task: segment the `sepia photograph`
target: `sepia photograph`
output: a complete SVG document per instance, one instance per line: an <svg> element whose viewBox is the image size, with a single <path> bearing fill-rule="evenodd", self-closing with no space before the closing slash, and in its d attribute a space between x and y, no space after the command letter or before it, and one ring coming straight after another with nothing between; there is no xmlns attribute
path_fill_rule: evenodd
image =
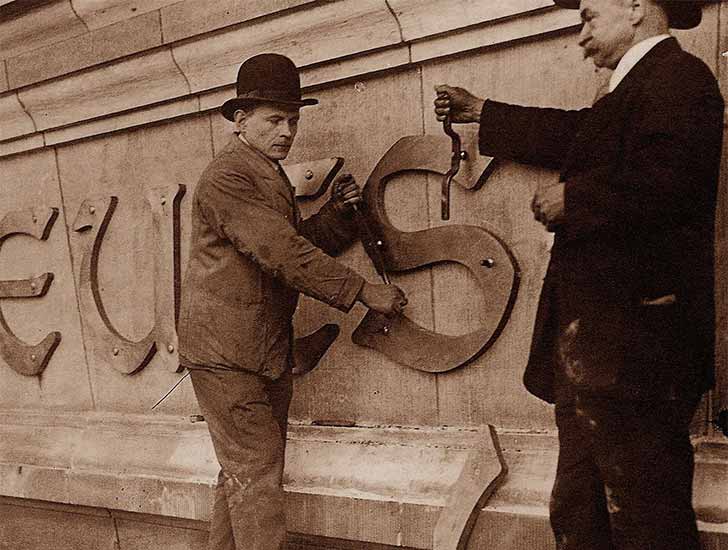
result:
<svg viewBox="0 0 728 550"><path fill-rule="evenodd" d="M728 3L721 0L0 0L0 550L728 550L728 141L724 136L728 75Z"/></svg>

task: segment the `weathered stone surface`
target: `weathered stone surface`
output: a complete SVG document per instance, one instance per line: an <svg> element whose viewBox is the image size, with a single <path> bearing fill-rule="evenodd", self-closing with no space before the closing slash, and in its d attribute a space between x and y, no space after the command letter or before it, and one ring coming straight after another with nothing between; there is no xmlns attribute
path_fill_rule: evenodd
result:
<svg viewBox="0 0 728 550"><path fill-rule="evenodd" d="M74 12L70 0L56 0L23 12L18 16L0 21L0 57L5 59L13 57L21 53L62 41L86 32L86 27Z"/></svg>
<svg viewBox="0 0 728 550"><path fill-rule="evenodd" d="M161 44L161 30L158 14L153 12L73 37L66 40L20 54L7 60L8 79L11 88L17 88L59 76L66 75L82 69L110 61L128 55L153 48Z"/></svg>
<svg viewBox="0 0 728 550"><path fill-rule="evenodd" d="M65 78L51 81L21 90L18 95L40 130L44 130L151 104L189 94L189 88L168 50L159 50L147 54L122 60L99 68L70 75Z"/></svg>
<svg viewBox="0 0 728 550"><path fill-rule="evenodd" d="M76 124L70 126L47 130L43 134L47 146L56 145L90 137L162 121L167 121L182 116L199 112L198 97L192 96L175 101L142 108Z"/></svg>
<svg viewBox="0 0 728 550"><path fill-rule="evenodd" d="M33 133L36 130L32 119L24 109L16 93L9 93L4 95L0 96L0 117L2 117L3 123L0 127L0 141Z"/></svg>
<svg viewBox="0 0 728 550"><path fill-rule="evenodd" d="M415 40L420 38L520 14L546 7L553 7L553 2L549 0L492 0L488 2L464 2L457 0L390 0L390 5L402 28L402 34L405 41Z"/></svg>
<svg viewBox="0 0 728 550"><path fill-rule="evenodd" d="M207 529L202 527L195 529L154 524L130 519L117 519L116 524L119 541L120 550L146 550L157 549L180 550L195 550L205 548L208 535Z"/></svg>
<svg viewBox="0 0 728 550"><path fill-rule="evenodd" d="M483 26L476 26L453 35L446 34L435 36L430 39L414 42L411 46L412 61L417 62L465 51L522 39L535 35L558 31L571 27L577 27L580 22L578 14L575 10L553 9L545 13L539 13L510 18Z"/></svg>
<svg viewBox="0 0 728 550"><path fill-rule="evenodd" d="M313 4L316 0L249 0L242 2L231 0L186 0L177 2L160 10L165 42L172 42L264 16L278 13L293 8Z"/></svg>
<svg viewBox="0 0 728 550"><path fill-rule="evenodd" d="M4 504L0 503L0 547L4 549L23 550L117 550L114 522L111 517L98 516Z"/></svg>
<svg viewBox="0 0 728 550"><path fill-rule="evenodd" d="M248 57L265 50L287 55L299 66L323 62L395 44L400 40L397 24L383 0L359 0L331 3L322 3L304 11L287 12L273 19L262 19L194 41L173 46L172 51L181 69L190 83L193 93L229 84L235 81L238 66Z"/></svg>
<svg viewBox="0 0 728 550"><path fill-rule="evenodd" d="M8 156L23 152L42 148L44 145L43 135L39 133L35 133L24 137L12 139L8 141L0 142L0 157Z"/></svg>
<svg viewBox="0 0 728 550"><path fill-rule="evenodd" d="M189 216L195 184L205 166L213 158L208 119L202 116L65 146L58 149L59 170L68 212L71 247L78 264L84 237L70 227L82 203L89 197L114 195L120 199L101 247L99 273L102 300L112 323L122 335L131 340L138 340L147 334L154 322L154 268L152 215L145 195L150 189L170 185L187 185L187 193L181 204L181 265L185 266L191 230ZM146 412L179 379L179 375L166 371L157 358L152 358L151 363L139 373L130 377L96 364L90 365L97 406L101 409L134 413ZM198 409L188 380L156 411L162 413L191 414Z"/></svg>
<svg viewBox="0 0 728 550"><path fill-rule="evenodd" d="M7 79L7 74L5 60L0 60L0 93L7 91L9 89L9 85Z"/></svg>
<svg viewBox="0 0 728 550"><path fill-rule="evenodd" d="M90 30L105 27L121 21L133 18L149 12L155 11L167 5L179 2L179 0L71 0L76 13L83 21Z"/></svg>
<svg viewBox="0 0 728 550"><path fill-rule="evenodd" d="M42 152L11 157L0 160L0 194L3 198L1 216L10 211L41 205L58 208L60 215L47 240L41 241L25 236L8 237L0 251L0 279L22 279L48 272L54 273L54 279L48 292L43 298L2 300L1 306L7 323L18 338L30 344L36 344L50 332L61 331L62 339L41 378L21 376L0 361L0 408L36 409L46 407L62 410L85 410L91 408L92 401L87 373L67 237L62 219L65 211L60 191L54 154L50 149Z"/></svg>

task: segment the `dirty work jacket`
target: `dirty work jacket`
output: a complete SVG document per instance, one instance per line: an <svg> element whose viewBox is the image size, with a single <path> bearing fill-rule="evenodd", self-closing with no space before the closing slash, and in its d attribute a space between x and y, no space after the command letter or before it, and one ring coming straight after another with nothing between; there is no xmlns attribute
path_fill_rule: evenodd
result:
<svg viewBox="0 0 728 550"><path fill-rule="evenodd" d="M341 218L329 202L309 220L301 221L291 184L267 159L235 136L203 173L193 196L191 249L182 291L179 327L180 354L184 366L208 366L256 372L273 379L278 378L291 363L292 319L300 292L346 312L351 308L364 281L361 277L326 254L338 252L351 242L351 224Z"/></svg>
<svg viewBox="0 0 728 550"><path fill-rule="evenodd" d="M714 380L714 218L722 136L724 103L714 76L701 60L683 51L674 37L659 43L628 73L616 89L590 108L577 111L521 107L490 101L484 105L480 128L480 149L483 154L560 170L565 187L565 220L557 230L537 314L529 362L523 379L528 389L543 400L555 401L555 374L562 374L561 381L583 391L621 398L690 398L710 387Z"/></svg>

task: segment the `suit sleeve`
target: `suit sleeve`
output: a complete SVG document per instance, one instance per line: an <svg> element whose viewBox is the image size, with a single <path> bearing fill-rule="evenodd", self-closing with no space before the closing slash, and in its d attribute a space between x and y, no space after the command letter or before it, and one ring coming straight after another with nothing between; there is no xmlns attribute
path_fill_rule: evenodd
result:
<svg viewBox="0 0 728 550"><path fill-rule="evenodd" d="M200 205L207 220L216 230L220 236L229 240L239 252L254 261L265 271L282 280L290 287L340 310L349 311L353 305L364 281L358 274L336 261L299 234L286 218L278 211L272 207L250 179L232 170L221 170L209 177L200 198Z"/></svg>
<svg viewBox="0 0 728 550"><path fill-rule="evenodd" d="M687 222L711 212L715 197L715 184L721 151L724 104L711 73L706 67L697 74L693 71L683 72L679 83L658 80L642 93L632 127L624 134L628 136L624 145L625 158L619 167L598 166L568 178L565 185L565 220L563 226L567 234L578 235L602 228L629 230L637 224L656 226Z"/></svg>
<svg viewBox="0 0 728 550"><path fill-rule="evenodd" d="M352 213L339 213L330 200L317 213L302 221L299 227L300 234L330 255L335 256L339 255L357 239L357 227Z"/></svg>
<svg viewBox="0 0 728 550"><path fill-rule="evenodd" d="M487 100L482 110L479 131L479 148L480 154L548 168L559 169L568 151L579 123L589 110L571 111L547 108L525 107Z"/></svg>

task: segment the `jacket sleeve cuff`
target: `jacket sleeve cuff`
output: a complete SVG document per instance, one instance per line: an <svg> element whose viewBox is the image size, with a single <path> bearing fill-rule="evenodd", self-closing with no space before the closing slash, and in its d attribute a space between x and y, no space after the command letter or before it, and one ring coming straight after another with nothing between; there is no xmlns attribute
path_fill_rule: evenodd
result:
<svg viewBox="0 0 728 550"><path fill-rule="evenodd" d="M363 286L365 281L360 275L352 271L350 275L346 278L342 287L335 299L335 303L332 303L331 305L347 313L352 309Z"/></svg>

